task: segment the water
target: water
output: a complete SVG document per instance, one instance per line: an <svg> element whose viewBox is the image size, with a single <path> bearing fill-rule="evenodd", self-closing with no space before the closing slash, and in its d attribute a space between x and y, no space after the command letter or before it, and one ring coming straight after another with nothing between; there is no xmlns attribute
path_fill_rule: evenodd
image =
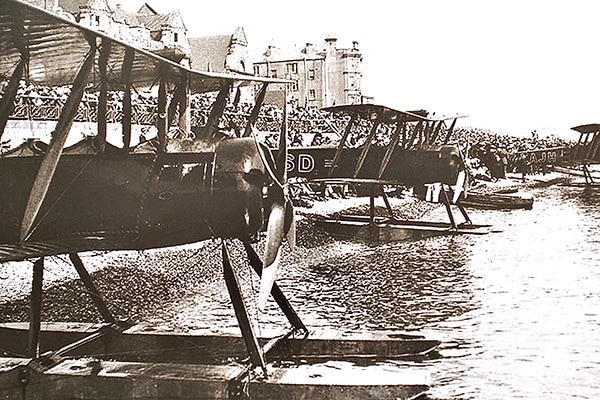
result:
<svg viewBox="0 0 600 400"><path fill-rule="evenodd" d="M278 282L308 326L354 332L396 329L420 331L428 337L442 340L439 359L428 360L417 367L431 375L429 397L433 399L600 399L600 188L551 187L532 190L535 200L533 210L495 211L470 211L473 222L492 224L497 232L482 236L470 235L434 238L417 242L370 245L342 241L286 254L284 275ZM197 328L237 329L228 297L219 285L210 284L172 310L169 318L176 325ZM285 321L271 302L266 315L258 315L260 329L285 326ZM255 291L258 283L250 280L243 283ZM431 218L443 218L444 209L439 209L440 214Z"/></svg>
<svg viewBox="0 0 600 400"><path fill-rule="evenodd" d="M442 340L441 358L425 363L433 378L429 397L437 399L497 399L518 398L535 399L600 399L600 188L551 187L532 191L535 199L533 210L497 211L471 211L471 218L477 223L490 223L500 231L489 235L435 238L414 243L401 243L372 246L340 243L339 248L349 247L341 255L329 254L320 262L299 264L282 284L308 324L352 331L388 329L417 329Z"/></svg>

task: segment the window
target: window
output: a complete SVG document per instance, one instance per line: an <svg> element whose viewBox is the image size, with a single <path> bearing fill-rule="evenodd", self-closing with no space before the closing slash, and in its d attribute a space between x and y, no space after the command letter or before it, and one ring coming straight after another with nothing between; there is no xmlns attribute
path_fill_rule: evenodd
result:
<svg viewBox="0 0 600 400"><path fill-rule="evenodd" d="M273 78L277 78L277 70L271 70L270 76Z"/></svg>
<svg viewBox="0 0 600 400"><path fill-rule="evenodd" d="M293 81L287 85L287 89L291 91L298 91L298 85L297 81Z"/></svg>
<svg viewBox="0 0 600 400"><path fill-rule="evenodd" d="M95 16L95 21L97 26L101 25L100 24L100 16Z"/></svg>
<svg viewBox="0 0 600 400"><path fill-rule="evenodd" d="M254 75L259 76L260 74L260 67L256 65L255 65L253 69L254 69Z"/></svg>
<svg viewBox="0 0 600 400"><path fill-rule="evenodd" d="M316 98L316 93L314 89L310 89L312 90L309 90L309 100L315 100Z"/></svg>
<svg viewBox="0 0 600 400"><path fill-rule="evenodd" d="M179 40L178 41L179 37L179 36L177 32L174 32L174 41L176 44Z"/></svg>
<svg viewBox="0 0 600 400"><path fill-rule="evenodd" d="M308 72L308 80L314 80L315 78L315 70L313 69L309 69Z"/></svg>
<svg viewBox="0 0 600 400"><path fill-rule="evenodd" d="M297 74L298 72L298 68L297 63L288 63L287 65L286 63L287 71L290 74Z"/></svg>

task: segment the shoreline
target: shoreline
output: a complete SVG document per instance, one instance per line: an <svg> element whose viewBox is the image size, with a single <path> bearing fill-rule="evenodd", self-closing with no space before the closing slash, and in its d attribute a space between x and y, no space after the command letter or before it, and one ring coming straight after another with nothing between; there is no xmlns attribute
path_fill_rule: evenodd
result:
<svg viewBox="0 0 600 400"><path fill-rule="evenodd" d="M198 292L200 287L208 290L223 278L220 257L220 240L210 240L193 244L153 250L82 253L82 258L96 285L117 318L139 323L149 320L156 320L158 315L168 316L172 305ZM44 275L43 320L61 322L100 322L100 317L66 256L47 257ZM369 197L350 197L344 198L316 199L311 207L296 207L297 221L297 252L288 255L289 247L285 245L283 262L306 262L336 251L337 241L314 225L314 219L324 215L334 215L341 212L369 214ZM28 322L29 301L32 274L29 260L3 264L0 276L0 318L5 322ZM553 185L558 182L570 181L573 177L553 172L545 175L529 175L524 183L511 174L506 179L477 185L472 189L492 191L515 187L522 190ZM402 219L417 219L430 218L442 204L425 202L409 196L389 197L394 212ZM234 261L246 258L239 245L232 245ZM378 198L375 203L377 215L386 215L387 211L382 201ZM212 294L227 302L227 292L219 288ZM264 238L256 246L260 254Z"/></svg>

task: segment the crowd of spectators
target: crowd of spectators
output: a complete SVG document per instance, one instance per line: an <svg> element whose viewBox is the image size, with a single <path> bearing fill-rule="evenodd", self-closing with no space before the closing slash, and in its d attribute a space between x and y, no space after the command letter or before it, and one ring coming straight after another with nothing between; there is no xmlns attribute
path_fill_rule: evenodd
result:
<svg viewBox="0 0 600 400"><path fill-rule="evenodd" d="M504 177L507 171L532 172L544 166L526 165L519 154L528 151L556 147L567 147L571 144L554 136L539 138L534 131L530 137L520 137L494 133L488 130L466 127L456 127L449 139L449 143L456 144L460 147L474 175L496 179ZM349 120L348 116L333 114L314 108L293 106L288 108L288 143L293 146L311 146L336 145ZM51 87L31 84L21 81L18 89L12 119L57 119L61 108L65 103L70 91L69 87ZM283 111L275 105L264 104L256 122L258 131L268 132L264 138L268 145L275 147L278 145ZM146 91L132 91L133 123L151 125L155 122L156 109L158 101L156 95ZM246 117L252 112L253 104L236 101L228 103L221 125L235 135L239 135L245 126ZM206 124L216 94L192 94L190 99L191 126L202 126ZM98 92L86 91L75 118L76 121L92 122L96 120ZM123 92L109 91L108 96L107 122L121 122ZM353 147L361 146L367 138L370 128L369 121L360 119L347 139L347 145ZM387 146L392 133L396 127L392 125L383 125L375 134L372 145ZM0 93L4 92L6 81L0 83Z"/></svg>

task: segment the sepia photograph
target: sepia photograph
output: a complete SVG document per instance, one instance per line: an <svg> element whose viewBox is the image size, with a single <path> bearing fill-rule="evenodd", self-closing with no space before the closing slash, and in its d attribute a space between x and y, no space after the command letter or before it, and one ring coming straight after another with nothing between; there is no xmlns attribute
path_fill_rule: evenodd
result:
<svg viewBox="0 0 600 400"><path fill-rule="evenodd" d="M243 399L420 400L595 399L600 397L600 186L600 78L597 71L597 6L590 2L435 0L411 1L281 1L0 0L0 398L8 400L144 400Z"/></svg>

